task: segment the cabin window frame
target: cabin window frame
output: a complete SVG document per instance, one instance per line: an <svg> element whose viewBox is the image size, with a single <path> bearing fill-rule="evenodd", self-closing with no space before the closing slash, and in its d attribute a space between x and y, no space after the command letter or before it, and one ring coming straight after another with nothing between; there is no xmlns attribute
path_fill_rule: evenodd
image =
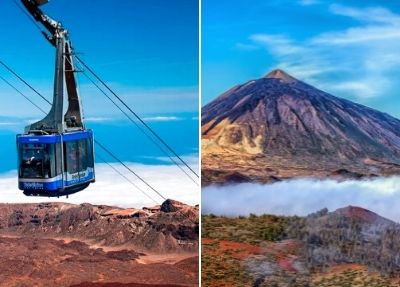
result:
<svg viewBox="0 0 400 287"><path fill-rule="evenodd" d="M19 169L18 173L20 178L33 179L45 179L52 178L57 176L56 171L56 165L55 144L51 143L19 143L19 154L18 159L19 165ZM30 171L28 175L25 174Z"/></svg>

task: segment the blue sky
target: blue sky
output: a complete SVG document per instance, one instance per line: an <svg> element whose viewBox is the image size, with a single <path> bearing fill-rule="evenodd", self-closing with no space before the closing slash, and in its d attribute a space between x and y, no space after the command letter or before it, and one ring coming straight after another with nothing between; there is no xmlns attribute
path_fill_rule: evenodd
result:
<svg viewBox="0 0 400 287"><path fill-rule="evenodd" d="M264 75L274 68L282 68L293 76L328 92L377 109L400 118L400 83L398 79L400 72L400 1L369 1L279 0L266 1L262 0L245 1L241 0L232 1L224 0L218 1L202 0L202 9L202 106L232 86Z"/></svg>
<svg viewBox="0 0 400 287"><path fill-rule="evenodd" d="M68 29L73 46L83 59L140 115L182 155L197 155L198 149L198 2L194 0L154 0L139 1L121 0L117 2L101 0L96 1L86 0L77 1L53 0L41 8L49 15L60 22ZM54 49L43 37L34 25L12 1L3 1L0 5L0 59L9 65L49 99L52 99L54 59ZM94 129L96 137L105 145L111 147L124 160L146 163L163 162L149 159L163 156L135 128L123 119L123 115L82 75L78 74L80 89L87 126ZM30 121L44 117L39 111L0 80L0 137L2 142L0 171L15 169L15 134L23 131L23 126ZM50 109L45 103L0 66L0 74L19 88L45 109Z"/></svg>

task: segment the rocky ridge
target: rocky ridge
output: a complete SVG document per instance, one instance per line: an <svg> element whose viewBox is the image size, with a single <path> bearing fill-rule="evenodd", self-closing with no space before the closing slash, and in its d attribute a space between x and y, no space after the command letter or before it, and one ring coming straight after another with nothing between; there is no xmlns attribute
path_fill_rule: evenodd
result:
<svg viewBox="0 0 400 287"><path fill-rule="evenodd" d="M176 252L197 251L198 245L198 207L194 207L172 200L166 200L161 206L147 207L141 209L129 208L125 209L110 206L85 204L78 205L63 203L19 204L0 204L0 234L8 234L38 237L65 237L92 242L105 246L119 246L123 245L134 247L136 251L153 252Z"/></svg>
<svg viewBox="0 0 400 287"><path fill-rule="evenodd" d="M190 206L174 200L167 200L160 205L141 209L131 208L121 208L103 205L56 203L24 204L0 204L0 279L0 286L38 286L42 287L61 286L159 286L198 286L198 207Z"/></svg>

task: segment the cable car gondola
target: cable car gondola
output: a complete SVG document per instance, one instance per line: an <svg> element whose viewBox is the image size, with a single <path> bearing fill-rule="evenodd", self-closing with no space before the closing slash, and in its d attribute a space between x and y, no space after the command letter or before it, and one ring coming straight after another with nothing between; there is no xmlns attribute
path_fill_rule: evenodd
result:
<svg viewBox="0 0 400 287"><path fill-rule="evenodd" d="M33 17L43 25L51 34L44 33L46 38L56 49L56 58L53 101L51 109L44 119L27 126L24 134L17 135L19 189L24 191L24 195L57 196L68 195L82 190L95 181L94 162L93 132L84 126L80 100L76 80L73 53L67 32L60 23L50 18L41 11L38 7L48 2L43 0L21 0L25 7ZM65 114L63 109L64 93L64 84L65 84L68 97L68 108Z"/></svg>

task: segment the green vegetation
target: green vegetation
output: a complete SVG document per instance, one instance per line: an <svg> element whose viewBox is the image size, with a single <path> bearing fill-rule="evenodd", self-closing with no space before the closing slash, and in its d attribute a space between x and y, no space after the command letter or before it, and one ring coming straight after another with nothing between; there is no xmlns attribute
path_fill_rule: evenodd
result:
<svg viewBox="0 0 400 287"><path fill-rule="evenodd" d="M270 215L265 215L257 216L252 214L248 217L228 218L230 217L216 216L212 214L202 216L202 237L212 241L202 242L202 281L205 286L252 286L254 282L253 276L246 271L240 255L243 250L234 248L230 249L221 249L220 241L229 241L249 244L257 246L266 241L278 241L284 238L287 222L287 218Z"/></svg>
<svg viewBox="0 0 400 287"><path fill-rule="evenodd" d="M277 241L284 238L287 221L285 217L266 215L257 216L252 214L248 217L233 218L211 215L202 215L202 237L211 240L210 242L202 243L202 281L205 286L251 286L254 280L251 275L247 273L243 266L242 261L237 255L240 254L241 250L230 249L226 250L220 250L220 241L230 241L258 245L262 242L269 241Z"/></svg>
<svg viewBox="0 0 400 287"><path fill-rule="evenodd" d="M235 218L211 215L202 215L202 236L204 240L202 244L202 282L207 286L260 286L284 287L391 287L400 286L400 282L397 261L398 240L400 232L397 226L384 220L372 224L367 220L354 216L344 216L340 213L330 213L325 209L305 217L289 217L269 215L256 216L252 214L247 217L242 216ZM284 266L290 262L290 258L296 258L300 272L294 272ZM263 268L257 268L264 263L268 263ZM335 267L348 269L336 270ZM288 242L295 244L288 247ZM354 264L348 267L348 263Z"/></svg>
<svg viewBox="0 0 400 287"><path fill-rule="evenodd" d="M394 287L399 286L399 283L391 280L390 278L377 275L372 275L364 270L359 270L349 269L339 273L325 274L324 276L314 279L311 286L316 287L332 287L336 286L345 287Z"/></svg>
<svg viewBox="0 0 400 287"><path fill-rule="evenodd" d="M264 241L278 241L284 238L288 222L288 218L271 215L265 215L257 216L252 214L248 217L243 217L233 218L211 215L202 215L202 237L204 238L220 240L228 240L230 241L247 243L257 245Z"/></svg>

